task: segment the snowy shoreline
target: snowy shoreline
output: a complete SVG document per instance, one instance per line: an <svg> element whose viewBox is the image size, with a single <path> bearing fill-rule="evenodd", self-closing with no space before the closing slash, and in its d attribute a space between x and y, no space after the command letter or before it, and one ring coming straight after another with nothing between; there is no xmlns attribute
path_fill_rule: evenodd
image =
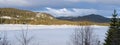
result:
<svg viewBox="0 0 120 45"><path fill-rule="evenodd" d="M1 25L25 25L36 26L79 26L77 25L65 25L67 24L59 25L37 25L25 24L0 24ZM89 25L92 26L102 26L100 25Z"/></svg>
<svg viewBox="0 0 120 45"><path fill-rule="evenodd" d="M38 29L48 29L61 28L73 28L80 27L82 26L72 25L33 25L21 24L0 24L0 30L19 30L28 28L29 30ZM95 25L91 25L91 27L97 28L100 27L98 28L102 27L100 28L109 27L107 26L101 26Z"/></svg>

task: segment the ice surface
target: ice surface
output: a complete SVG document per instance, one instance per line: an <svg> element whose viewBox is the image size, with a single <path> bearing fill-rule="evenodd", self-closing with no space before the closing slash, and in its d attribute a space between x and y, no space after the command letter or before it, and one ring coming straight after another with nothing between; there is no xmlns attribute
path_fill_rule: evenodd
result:
<svg viewBox="0 0 120 45"><path fill-rule="evenodd" d="M78 27L78 26L64 25L29 25L15 24L1 24L0 27L0 31L2 32L6 32L8 36L8 39L12 41L10 42L15 44L14 41L15 43L16 41L16 45L18 41L15 39L17 35L19 38L18 34L19 35L21 31L19 30L24 30L28 28L29 29L29 33L27 33L31 36L34 36L35 37L33 41L31 42L35 45L35 44L38 45L36 44L43 45L69 45L69 44L71 37L72 34L76 27ZM98 35L99 38L101 42L104 42L105 36L106 31L108 30L108 26L102 26L92 25L94 31L96 35Z"/></svg>

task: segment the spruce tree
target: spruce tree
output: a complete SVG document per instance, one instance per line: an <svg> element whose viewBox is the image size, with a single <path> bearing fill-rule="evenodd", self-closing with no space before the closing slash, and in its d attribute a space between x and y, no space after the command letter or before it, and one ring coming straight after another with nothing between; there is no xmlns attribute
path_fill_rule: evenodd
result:
<svg viewBox="0 0 120 45"><path fill-rule="evenodd" d="M118 14L117 15L116 10L114 10L114 12L112 16L113 16L111 19L110 25L109 29L107 33L107 37L106 37L104 45L120 45L120 35L119 37L120 33L119 35L120 32L118 28L119 28L119 24L117 16Z"/></svg>
<svg viewBox="0 0 120 45"><path fill-rule="evenodd" d="M118 25L117 36L117 44L119 44L120 45L120 18L118 18Z"/></svg>

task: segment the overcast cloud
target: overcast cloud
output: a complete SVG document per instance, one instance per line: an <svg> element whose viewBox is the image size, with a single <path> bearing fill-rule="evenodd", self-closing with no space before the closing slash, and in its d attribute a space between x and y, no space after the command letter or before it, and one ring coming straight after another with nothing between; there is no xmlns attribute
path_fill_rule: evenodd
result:
<svg viewBox="0 0 120 45"><path fill-rule="evenodd" d="M68 8L56 9L47 7L46 10L38 11L36 12L44 12L52 14L52 15L57 17L58 16L83 16L91 14L98 14L104 16L106 15L106 17L109 17L109 14L113 13L110 11L103 10L89 9L82 9L78 8L66 9ZM105 15L102 15L103 14Z"/></svg>
<svg viewBox="0 0 120 45"><path fill-rule="evenodd" d="M38 11L50 13L54 15L55 16L72 16L85 15L95 13L93 14L98 14L106 16L112 16L110 15L113 10L113 9L117 9L119 12L120 8L120 0L0 0L0 7L2 8L6 7L4 8L19 8L27 10ZM46 7L50 7L51 8L46 8Z"/></svg>
<svg viewBox="0 0 120 45"><path fill-rule="evenodd" d="M115 4L120 5L120 0L0 0L0 4L1 8L3 6L21 6L25 7L30 6L35 6L35 5L39 6L43 6L56 5L54 6L65 4L67 5L68 3L68 5L71 4L84 2L89 3L94 3L107 4Z"/></svg>

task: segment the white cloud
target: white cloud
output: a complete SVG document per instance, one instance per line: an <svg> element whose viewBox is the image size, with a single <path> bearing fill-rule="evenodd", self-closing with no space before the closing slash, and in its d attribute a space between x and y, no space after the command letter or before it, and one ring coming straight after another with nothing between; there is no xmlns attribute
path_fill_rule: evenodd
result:
<svg viewBox="0 0 120 45"><path fill-rule="evenodd" d="M106 12L108 13L109 11L104 11L104 10L96 10L96 9L79 9L79 8L72 8L72 9L63 8L63 9L53 9L53 8L48 8L47 6L46 10L40 11L39 12L46 12L46 13L49 13L52 14L52 15L57 17L57 16L84 16L84 15L89 15L89 14L100 14L100 15L103 15L103 16L107 14L105 14ZM104 14L104 15L103 14Z"/></svg>
<svg viewBox="0 0 120 45"><path fill-rule="evenodd" d="M71 16L74 12L69 10L65 8L61 9L57 9L49 8L45 8L48 10L44 11L40 11L43 12L49 13L55 16Z"/></svg>

